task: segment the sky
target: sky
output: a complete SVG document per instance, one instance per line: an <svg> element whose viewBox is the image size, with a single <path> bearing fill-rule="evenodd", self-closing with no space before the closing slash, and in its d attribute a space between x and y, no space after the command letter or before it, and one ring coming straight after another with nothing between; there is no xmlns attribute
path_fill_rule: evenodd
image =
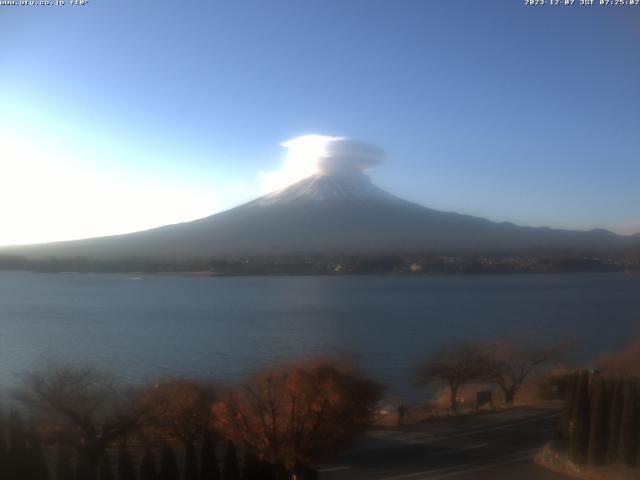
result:
<svg viewBox="0 0 640 480"><path fill-rule="evenodd" d="M445 1L405 0L216 0L181 2L157 1L89 0L85 6L0 6L0 245L42 242L129 232L202 217L235 206L295 179L307 171L309 156L322 147L322 138L347 138L373 145L384 151L385 162L368 171L375 183L397 195L434 208L527 225L586 229L601 227L624 233L640 232L640 52L640 6L525 6L523 0Z"/></svg>

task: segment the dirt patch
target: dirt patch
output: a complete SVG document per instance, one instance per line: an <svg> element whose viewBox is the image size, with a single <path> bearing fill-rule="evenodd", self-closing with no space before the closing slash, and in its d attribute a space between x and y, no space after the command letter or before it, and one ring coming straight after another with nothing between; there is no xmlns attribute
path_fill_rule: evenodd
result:
<svg viewBox="0 0 640 480"><path fill-rule="evenodd" d="M640 468L630 468L623 465L594 466L588 465L579 465L570 460L565 453L556 451L548 444L535 458L536 463L552 471L578 479L585 480L640 480Z"/></svg>

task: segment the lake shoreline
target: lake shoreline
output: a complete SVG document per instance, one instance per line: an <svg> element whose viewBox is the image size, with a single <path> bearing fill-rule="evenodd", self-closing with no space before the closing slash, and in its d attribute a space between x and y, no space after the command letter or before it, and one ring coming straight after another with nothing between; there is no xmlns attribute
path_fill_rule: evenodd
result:
<svg viewBox="0 0 640 480"><path fill-rule="evenodd" d="M217 278L226 277L331 277L335 278L344 277L359 277L376 276L399 277L477 277L484 276L491 277L498 276L502 277L526 275L592 275L617 274L635 276L640 275L640 270L596 270L592 271L576 270L530 271L526 270L514 271L445 272L439 271L430 272L426 271L420 272L371 272L367 273L355 272L312 272L308 273L298 272L236 272L238 273L207 271L105 271L101 270L91 271L69 271L10 269L0 269L0 272L12 272L59 275L74 274L111 274L131 276L185 277Z"/></svg>

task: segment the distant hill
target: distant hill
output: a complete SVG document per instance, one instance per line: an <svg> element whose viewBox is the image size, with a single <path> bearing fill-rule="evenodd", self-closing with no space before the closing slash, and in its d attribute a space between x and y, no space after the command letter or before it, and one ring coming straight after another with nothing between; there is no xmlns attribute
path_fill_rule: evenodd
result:
<svg viewBox="0 0 640 480"><path fill-rule="evenodd" d="M280 191L266 195L238 207L194 221L128 234L90 239L0 249L0 253L10 253L35 258L50 256L107 259L137 257L179 259L183 258L258 255L400 254L407 253L448 254L547 254L557 252L606 254L640 248L640 236L621 236L605 230L575 231L557 229L524 227L508 223L497 223L482 218L434 210L399 198L373 185L368 176L360 172L344 172L311 176Z"/></svg>

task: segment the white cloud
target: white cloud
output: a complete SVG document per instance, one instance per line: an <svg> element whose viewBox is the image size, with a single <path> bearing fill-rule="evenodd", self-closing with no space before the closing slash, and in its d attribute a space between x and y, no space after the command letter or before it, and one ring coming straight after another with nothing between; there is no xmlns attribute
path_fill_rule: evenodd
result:
<svg viewBox="0 0 640 480"><path fill-rule="evenodd" d="M350 140L345 137L337 137L318 135L305 135L281 143L288 151L281 168L277 170L259 173L262 192L267 193L281 189L311 175L318 173L330 174L337 173L348 173L354 171L361 171L378 164L382 163L383 153L377 148L367 144Z"/></svg>
<svg viewBox="0 0 640 480"><path fill-rule="evenodd" d="M325 174L346 173L360 172L377 165L381 164L384 156L382 151L376 147L368 144L351 140L345 138L341 138L328 143L323 156L318 160L318 167L319 171Z"/></svg>
<svg viewBox="0 0 640 480"><path fill-rule="evenodd" d="M319 135L304 135L281 143L280 145L288 149L287 154L280 169L272 171L260 172L259 175L262 193L267 193L281 189L304 178L314 174L318 172L318 162L325 154L328 144L343 137L335 137Z"/></svg>

